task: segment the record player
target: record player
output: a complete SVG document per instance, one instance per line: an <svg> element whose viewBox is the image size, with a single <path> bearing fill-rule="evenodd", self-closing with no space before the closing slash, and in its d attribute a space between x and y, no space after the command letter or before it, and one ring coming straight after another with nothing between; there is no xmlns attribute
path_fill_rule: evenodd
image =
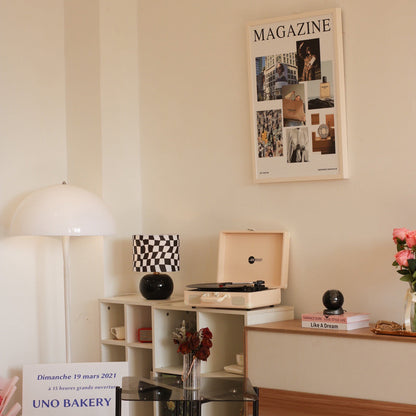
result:
<svg viewBox="0 0 416 416"><path fill-rule="evenodd" d="M188 285L184 293L184 304L197 307L214 308L249 309L281 304L281 289L287 287L288 276L289 242L289 232L259 231L224 231L220 233L217 281L215 282Z"/></svg>

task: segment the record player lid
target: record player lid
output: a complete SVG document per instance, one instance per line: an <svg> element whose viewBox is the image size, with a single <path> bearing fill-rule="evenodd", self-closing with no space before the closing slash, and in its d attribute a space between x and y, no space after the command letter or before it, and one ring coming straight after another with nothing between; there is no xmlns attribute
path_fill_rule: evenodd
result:
<svg viewBox="0 0 416 416"><path fill-rule="evenodd" d="M230 282L234 283L245 282L254 282L260 280L265 281L265 285L270 288L286 288L288 279L289 245L290 234L288 232L272 231L221 231L219 241L219 252L218 263L217 282Z"/></svg>

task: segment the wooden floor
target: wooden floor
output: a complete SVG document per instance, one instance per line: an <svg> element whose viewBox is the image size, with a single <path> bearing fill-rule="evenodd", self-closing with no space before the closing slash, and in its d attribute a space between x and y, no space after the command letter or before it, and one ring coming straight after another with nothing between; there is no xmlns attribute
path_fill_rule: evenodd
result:
<svg viewBox="0 0 416 416"><path fill-rule="evenodd" d="M261 388L259 392L259 416L362 416L405 416L416 415L416 406L412 405L378 401L348 398L336 396L330 396L271 389L265 389Z"/></svg>

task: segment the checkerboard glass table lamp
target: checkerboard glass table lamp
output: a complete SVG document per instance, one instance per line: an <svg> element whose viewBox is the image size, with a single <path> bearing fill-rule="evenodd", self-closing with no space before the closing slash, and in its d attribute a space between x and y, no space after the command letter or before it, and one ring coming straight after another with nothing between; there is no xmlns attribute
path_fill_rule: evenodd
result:
<svg viewBox="0 0 416 416"><path fill-rule="evenodd" d="M151 300L159 300L169 298L173 291L174 286L171 277L165 273L180 271L179 262L179 235L133 235L133 270L139 272L148 272L153 273L145 275L141 278L139 286L140 292L144 298Z"/></svg>

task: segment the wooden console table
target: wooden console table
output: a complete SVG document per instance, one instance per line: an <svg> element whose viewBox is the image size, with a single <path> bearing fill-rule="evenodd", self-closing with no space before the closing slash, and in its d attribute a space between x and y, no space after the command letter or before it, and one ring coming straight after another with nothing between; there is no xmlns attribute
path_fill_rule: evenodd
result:
<svg viewBox="0 0 416 416"><path fill-rule="evenodd" d="M382 415L386 414L405 415L416 414L415 374L416 370L416 338L396 336L376 335L368 328L349 331L340 331L302 328L300 319L248 326L245 329L246 374L251 380L253 385L260 388L260 414L267 415L262 410L262 394L270 395L274 390L277 398L288 397L289 392L298 403L305 401L304 412L280 413L285 415L330 414L354 415L363 414ZM322 409L316 413L308 413L307 408L312 409L315 402L320 400L329 413ZM336 413L334 407L343 403L343 413ZM354 403L359 404L362 413L358 413ZM351 414L345 409L352 405ZM281 400L277 405L282 408ZM289 402L288 408L293 407Z"/></svg>

